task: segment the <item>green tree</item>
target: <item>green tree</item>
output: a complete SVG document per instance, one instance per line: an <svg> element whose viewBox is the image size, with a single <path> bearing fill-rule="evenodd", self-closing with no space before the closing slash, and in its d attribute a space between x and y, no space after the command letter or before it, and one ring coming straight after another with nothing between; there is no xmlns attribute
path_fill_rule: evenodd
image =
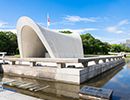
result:
<svg viewBox="0 0 130 100"><path fill-rule="evenodd" d="M59 31L60 33L71 34L73 32L69 31Z"/></svg>
<svg viewBox="0 0 130 100"><path fill-rule="evenodd" d="M128 47L124 44L112 44L111 47L110 51L113 52L130 52L130 48Z"/></svg>
<svg viewBox="0 0 130 100"><path fill-rule="evenodd" d="M122 46L118 44L112 44L111 47L110 51L113 52L119 52L123 51Z"/></svg>
<svg viewBox="0 0 130 100"><path fill-rule="evenodd" d="M84 53L87 54L108 54L110 47L110 45L109 44L105 42L105 43L99 40L100 39L96 39L89 33L85 33L87 34L82 34L81 36L83 45Z"/></svg>
<svg viewBox="0 0 130 100"><path fill-rule="evenodd" d="M11 32L2 32L1 30L0 35L0 52L7 52L9 54L14 54L18 53L18 49L17 51L18 47L17 40L16 34L15 34Z"/></svg>

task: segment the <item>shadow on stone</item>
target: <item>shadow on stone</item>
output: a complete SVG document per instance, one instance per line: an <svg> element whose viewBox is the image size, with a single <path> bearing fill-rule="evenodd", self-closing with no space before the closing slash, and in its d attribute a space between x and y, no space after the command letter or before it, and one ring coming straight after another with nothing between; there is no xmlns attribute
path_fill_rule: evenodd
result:
<svg viewBox="0 0 130 100"><path fill-rule="evenodd" d="M3 74L4 72L2 67L2 63L0 63L0 74Z"/></svg>
<svg viewBox="0 0 130 100"><path fill-rule="evenodd" d="M3 76L4 78L3 69L1 66L1 65L0 63L0 81L1 83Z"/></svg>

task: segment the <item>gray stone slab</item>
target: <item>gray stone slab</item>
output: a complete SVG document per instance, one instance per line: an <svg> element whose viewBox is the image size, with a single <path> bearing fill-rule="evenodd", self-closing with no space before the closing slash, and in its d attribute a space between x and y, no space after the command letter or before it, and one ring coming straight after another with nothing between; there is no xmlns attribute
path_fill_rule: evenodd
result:
<svg viewBox="0 0 130 100"><path fill-rule="evenodd" d="M82 88L81 89L79 93L84 95L89 96L100 98L108 99L109 100L111 97L113 91L109 89L99 88L89 86L85 86Z"/></svg>

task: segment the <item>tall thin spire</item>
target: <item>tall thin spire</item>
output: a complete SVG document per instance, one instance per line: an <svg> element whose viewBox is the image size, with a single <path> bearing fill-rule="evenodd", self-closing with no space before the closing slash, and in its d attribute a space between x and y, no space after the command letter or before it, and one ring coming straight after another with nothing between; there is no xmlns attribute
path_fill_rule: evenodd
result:
<svg viewBox="0 0 130 100"><path fill-rule="evenodd" d="M50 24L50 18L48 13L47 15L47 28L49 28Z"/></svg>

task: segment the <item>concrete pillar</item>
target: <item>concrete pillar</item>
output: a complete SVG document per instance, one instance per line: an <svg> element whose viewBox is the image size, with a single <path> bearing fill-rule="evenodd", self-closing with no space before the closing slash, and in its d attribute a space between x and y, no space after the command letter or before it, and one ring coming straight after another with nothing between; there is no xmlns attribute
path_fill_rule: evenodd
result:
<svg viewBox="0 0 130 100"><path fill-rule="evenodd" d="M113 59L114 62L115 60L115 58L111 58Z"/></svg>
<svg viewBox="0 0 130 100"><path fill-rule="evenodd" d="M11 61L11 65L15 65L15 61Z"/></svg>
<svg viewBox="0 0 130 100"><path fill-rule="evenodd" d="M36 62L34 62L30 61L30 66L32 67L36 65Z"/></svg>
<svg viewBox="0 0 130 100"><path fill-rule="evenodd" d="M84 62L81 64L85 67L89 66L88 65L88 62Z"/></svg>
<svg viewBox="0 0 130 100"><path fill-rule="evenodd" d="M2 58L4 58L6 53L7 52L3 53L2 54ZM3 64L5 64L5 60L2 60Z"/></svg>
<svg viewBox="0 0 130 100"><path fill-rule="evenodd" d="M111 58L108 58L109 61L111 61Z"/></svg>
<svg viewBox="0 0 130 100"><path fill-rule="evenodd" d="M106 61L106 59L101 60L105 63Z"/></svg>
<svg viewBox="0 0 130 100"><path fill-rule="evenodd" d="M95 64L99 64L99 60L95 60Z"/></svg>
<svg viewBox="0 0 130 100"><path fill-rule="evenodd" d="M65 68L66 66L66 64L64 63L57 63L57 67L60 68Z"/></svg>

